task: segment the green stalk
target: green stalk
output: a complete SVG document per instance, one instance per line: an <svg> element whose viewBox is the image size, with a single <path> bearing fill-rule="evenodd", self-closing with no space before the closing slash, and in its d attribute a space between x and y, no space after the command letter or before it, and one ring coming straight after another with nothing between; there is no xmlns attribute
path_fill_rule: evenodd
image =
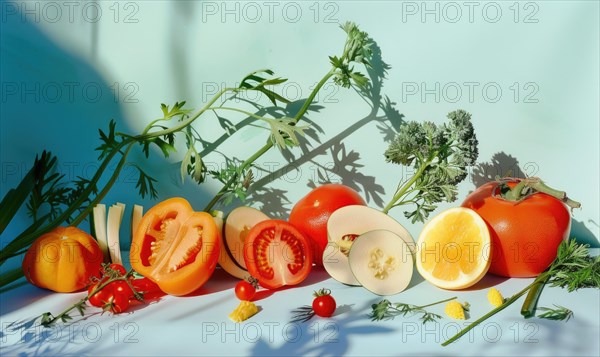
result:
<svg viewBox="0 0 600 357"><path fill-rule="evenodd" d="M122 169L126 162L126 159L133 146L134 143L131 143L127 148L123 154L122 157L109 180L104 187L95 197L90 203L71 223L72 226L78 226L92 211L97 204L99 204L110 190L117 179Z"/></svg>
<svg viewBox="0 0 600 357"><path fill-rule="evenodd" d="M440 304L442 303L451 301L457 299L457 297L456 296L443 300L428 304L427 305L419 306L417 308L421 309L425 309L424 308Z"/></svg>
<svg viewBox="0 0 600 357"><path fill-rule="evenodd" d="M295 123L299 122L309 108L317 94L322 87L336 72L336 68L332 68L317 84L303 104L303 105L293 119ZM239 178L238 174L235 172L232 176L224 185L220 190L206 206L204 209L205 212L210 212L214 206L229 189ZM253 154L252 156L242 163L238 172L242 172L251 165L259 158L273 147L273 141L269 140L266 144Z"/></svg>
<svg viewBox="0 0 600 357"><path fill-rule="evenodd" d="M504 199L512 201L518 201L525 198L530 194L525 190L528 186L530 188L535 192L539 192L547 194L563 202L572 209L581 207L580 203L569 198L565 191L561 191L553 188L547 185L538 177L529 177L531 178L526 178L520 181L504 195Z"/></svg>
<svg viewBox="0 0 600 357"><path fill-rule="evenodd" d="M549 273L547 272L541 274L530 284L513 296L508 299L501 305L495 308L470 324L470 325L463 329L455 335L450 338L441 345L446 346L454 342L484 321L511 305L526 293L534 286L543 280L549 278Z"/></svg>
<svg viewBox="0 0 600 357"><path fill-rule="evenodd" d="M0 278L0 287L3 287L23 277L23 272L21 268L19 267L2 274Z"/></svg>
<svg viewBox="0 0 600 357"><path fill-rule="evenodd" d="M527 296L525 300L521 309L521 315L526 318L529 318L535 316L535 310L540 296L545 285L549 279L549 274L542 279L536 279Z"/></svg>
<svg viewBox="0 0 600 357"><path fill-rule="evenodd" d="M399 189L396 192L392 199L385 207L382 212L386 214L394 207L397 203L406 193L418 179L429 165L432 161L428 161L425 165L421 165L419 169L411 179Z"/></svg>

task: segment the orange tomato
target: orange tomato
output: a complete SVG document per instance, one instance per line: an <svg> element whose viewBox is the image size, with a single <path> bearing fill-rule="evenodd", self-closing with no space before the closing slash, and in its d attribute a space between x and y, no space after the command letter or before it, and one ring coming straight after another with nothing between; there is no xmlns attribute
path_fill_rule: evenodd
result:
<svg viewBox="0 0 600 357"><path fill-rule="evenodd" d="M22 269L27 280L35 286L58 292L71 292L80 290L91 284L91 276L99 276L103 255L99 246L93 237L76 227L57 227L52 231L41 236L32 244L26 253L22 265Z"/></svg>
<svg viewBox="0 0 600 357"><path fill-rule="evenodd" d="M142 218L134 235L130 253L130 261L133 268L139 273L157 284L161 290L168 294L179 296L188 294L200 288L209 278L215 269L220 251L221 240L219 231L212 216L204 212L194 212L189 203L183 198L171 198L160 203L151 208Z"/></svg>

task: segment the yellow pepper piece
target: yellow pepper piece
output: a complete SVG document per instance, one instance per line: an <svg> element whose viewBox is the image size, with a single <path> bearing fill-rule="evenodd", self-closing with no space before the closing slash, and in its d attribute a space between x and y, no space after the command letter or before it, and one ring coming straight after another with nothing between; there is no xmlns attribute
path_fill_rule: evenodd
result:
<svg viewBox="0 0 600 357"><path fill-rule="evenodd" d="M247 320L258 312L258 308L253 302L249 301L241 301L237 308L230 314L229 313L229 318L233 321L238 323Z"/></svg>
<svg viewBox="0 0 600 357"><path fill-rule="evenodd" d="M446 304L445 308L445 312L448 317L460 320L466 320L465 311L468 311L469 305L468 303L462 304L457 301L451 301Z"/></svg>
<svg viewBox="0 0 600 357"><path fill-rule="evenodd" d="M498 307L504 303L504 299L500 292L495 288L491 288L488 292L487 296L488 300L494 307Z"/></svg>

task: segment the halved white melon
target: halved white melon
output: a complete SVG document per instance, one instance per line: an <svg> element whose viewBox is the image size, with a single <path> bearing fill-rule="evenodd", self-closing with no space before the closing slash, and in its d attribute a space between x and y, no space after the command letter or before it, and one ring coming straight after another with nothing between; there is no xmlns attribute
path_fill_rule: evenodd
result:
<svg viewBox="0 0 600 357"><path fill-rule="evenodd" d="M412 278L414 262L413 253L403 238L388 230L373 230L358 236L354 241L349 253L349 265L357 281L365 288L378 295L394 295L406 289Z"/></svg>
<svg viewBox="0 0 600 357"><path fill-rule="evenodd" d="M352 205L340 208L332 213L327 223L328 239L328 245L324 251L323 260L323 264L326 270L333 278L342 283L350 285L360 285L352 272L348 263L348 253L353 240L358 236L370 231L377 230L385 230L393 232L401 238L408 246L410 251L414 253L415 242L409 232L398 222L388 215L376 209L360 205Z"/></svg>
<svg viewBox="0 0 600 357"><path fill-rule="evenodd" d="M246 270L246 266L243 255L245 240L250 229L255 225L260 222L270 219L267 215L255 208L244 206L240 206L231 211L227 217L225 223L225 247L237 264Z"/></svg>

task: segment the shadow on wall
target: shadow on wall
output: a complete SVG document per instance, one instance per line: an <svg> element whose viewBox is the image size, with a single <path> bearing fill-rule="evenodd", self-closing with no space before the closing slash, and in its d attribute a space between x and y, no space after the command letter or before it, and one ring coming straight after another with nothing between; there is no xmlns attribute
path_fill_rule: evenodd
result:
<svg viewBox="0 0 600 357"><path fill-rule="evenodd" d="M470 176L471 180L476 188L490 181L496 180L497 177L511 177L522 178L534 176L538 173L539 169L537 163L529 162L521 165L518 160L509 154L502 152L494 154L489 162L484 162L475 166ZM600 244L599 240L583 221L576 220L572 217L577 216L577 210L572 216L571 227L571 236L579 243L587 244L592 248L599 248ZM587 219L586 223L593 226L598 227L598 223L591 219Z"/></svg>
<svg viewBox="0 0 600 357"><path fill-rule="evenodd" d="M361 172L360 154L353 150L347 150L343 141L353 133L371 122L375 122L385 142L391 142L399 129L404 116L395 109L395 104L382 95L383 82L390 66L382 60L380 49L375 42L372 48L373 54L372 67L367 70L370 81L369 85L358 93L371 109L369 114L355 122L333 137L325 142L321 142L316 134L310 135L319 145L315 148L305 137L301 141L298 155L286 150L283 154L288 163L279 169L266 175L254 183L251 189L250 199L263 204L258 208L273 217L286 218L288 211L285 206L291 203L283 190L267 187L270 183L295 170L299 170L302 165L309 163L316 168L316 181L309 179L306 185L310 188L314 188L319 185L332 182L339 182L360 192L367 202L371 202L380 207L384 205L382 197L385 193L384 187L376 183L376 176L370 176ZM325 165L320 163L323 156L329 156L329 164Z"/></svg>
<svg viewBox="0 0 600 357"><path fill-rule="evenodd" d="M0 55L0 76L2 80L1 118L0 125L1 196L18 184L33 164L34 158L44 150L49 150L58 157L58 172L64 175L64 182L70 182L80 177L91 178L98 167L98 153L94 149L99 145L98 128L106 128L111 117L119 124L123 122L122 112L113 88L87 60L63 48L38 27L41 20L35 21L36 17L30 13L24 17L19 11L20 5L1 0L3 14L0 35L2 47ZM30 219L23 208L15 217L2 236L2 245L6 243L28 226ZM89 24L71 23L75 31L94 36L95 31ZM134 195L130 190L123 190L123 202ZM90 46L94 47L94 41L90 41Z"/></svg>

